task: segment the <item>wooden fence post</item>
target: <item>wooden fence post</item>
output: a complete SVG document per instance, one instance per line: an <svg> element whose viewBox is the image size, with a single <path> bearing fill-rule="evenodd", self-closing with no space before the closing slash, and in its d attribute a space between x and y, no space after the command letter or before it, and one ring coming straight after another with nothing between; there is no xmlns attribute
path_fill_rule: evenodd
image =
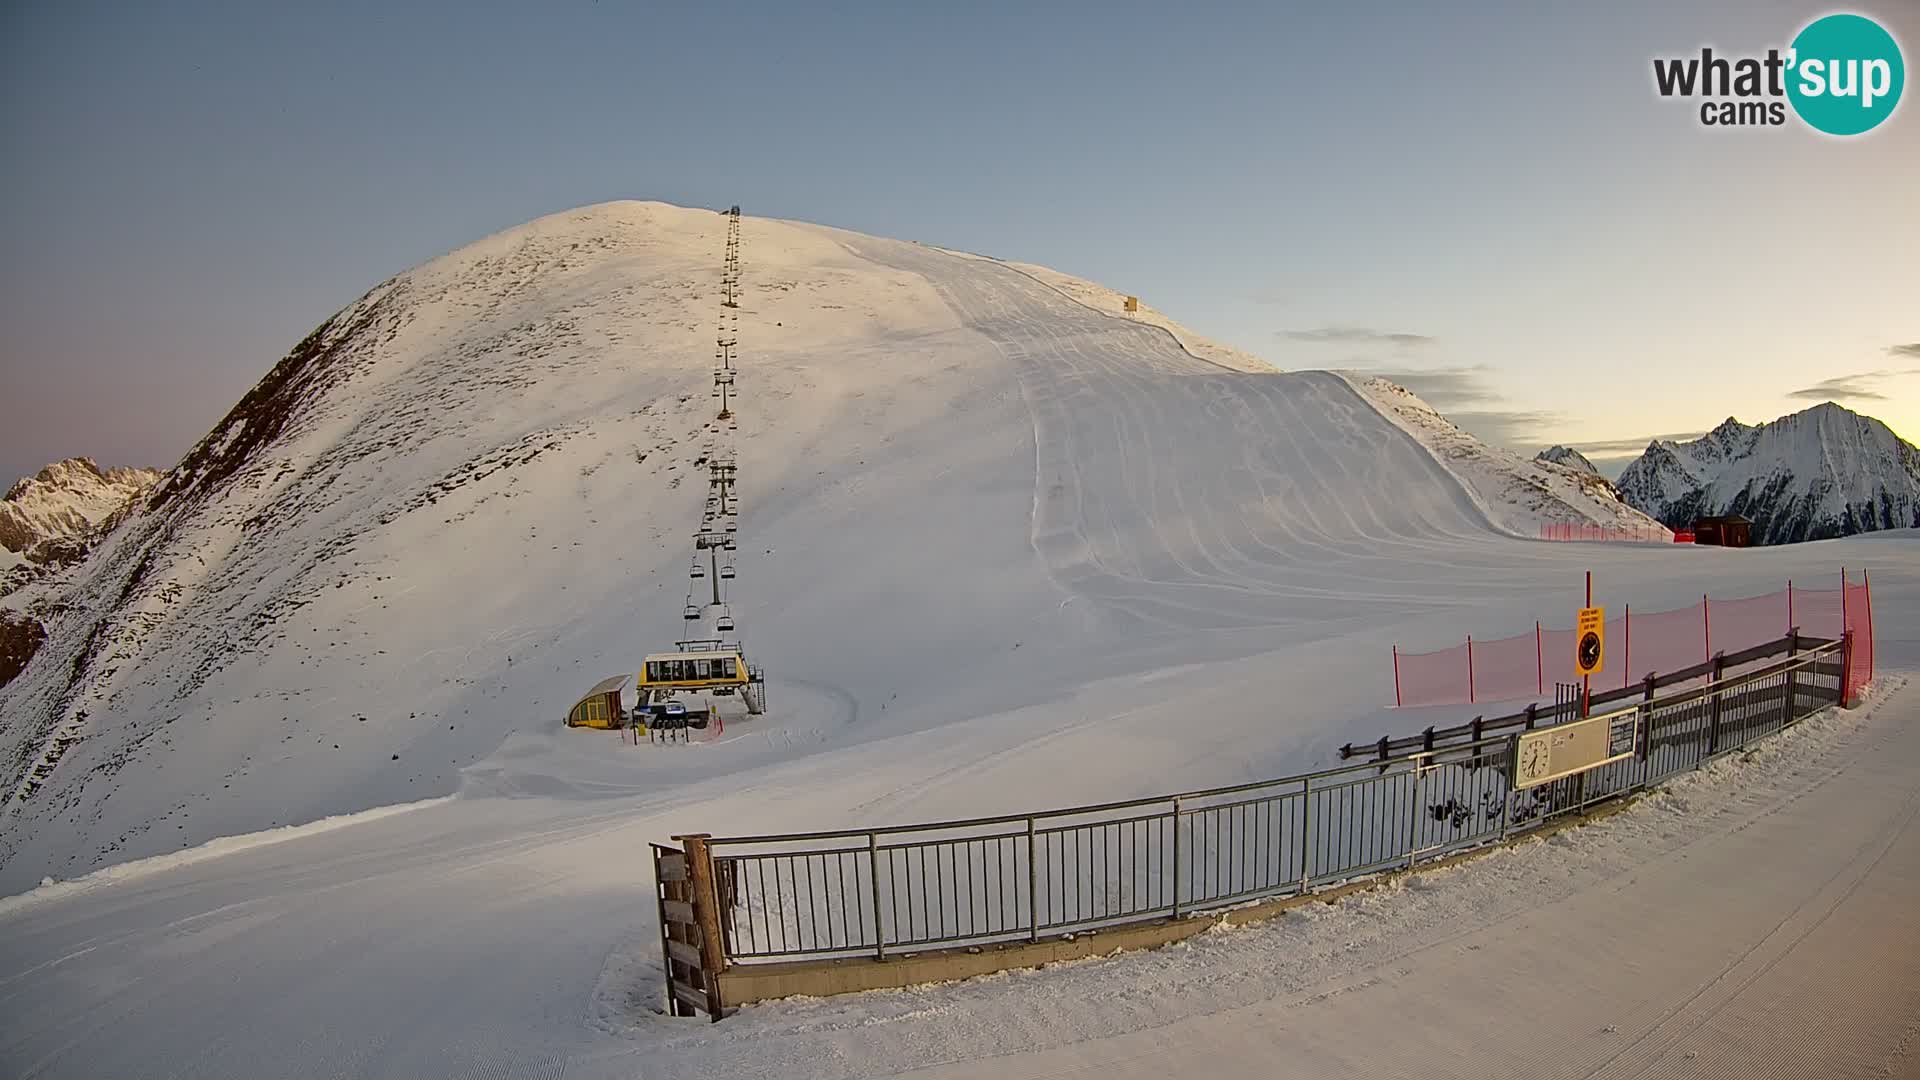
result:
<svg viewBox="0 0 1920 1080"><path fill-rule="evenodd" d="M708 1014L715 1023L725 1015L719 979L727 964L722 936L718 899L711 854L708 844L711 835L702 833L674 837L684 845L688 863L690 896L700 934L701 966Z"/></svg>

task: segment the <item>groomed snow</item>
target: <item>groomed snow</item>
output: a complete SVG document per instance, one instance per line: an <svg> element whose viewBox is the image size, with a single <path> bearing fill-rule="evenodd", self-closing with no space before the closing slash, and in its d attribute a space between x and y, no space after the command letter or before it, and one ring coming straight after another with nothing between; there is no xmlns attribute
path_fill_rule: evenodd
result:
<svg viewBox="0 0 1920 1080"><path fill-rule="evenodd" d="M658 947L635 846L676 822L705 820L740 794L719 789L587 806L536 799L460 800L112 883L0 915L0 1067L18 1076L135 1076L148 1067L195 1077L777 1077L800 1080L910 1075L952 1078L1082 1075L1242 1077L1727 1076L1902 1076L1901 1044L1920 1005L1920 925L1910 886L1920 867L1920 730L1916 687L1893 675L1866 709L1827 712L1776 740L1678 781L1621 816L1257 926L1219 930L1184 945L945 985L753 1006L720 1025L655 1016ZM799 779L760 777L754 792L821 804L849 797Z"/></svg>

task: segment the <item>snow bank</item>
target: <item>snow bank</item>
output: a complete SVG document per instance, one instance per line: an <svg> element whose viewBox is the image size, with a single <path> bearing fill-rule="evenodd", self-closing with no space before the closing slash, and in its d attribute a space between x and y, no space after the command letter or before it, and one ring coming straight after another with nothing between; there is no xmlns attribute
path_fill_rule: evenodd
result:
<svg viewBox="0 0 1920 1080"><path fill-rule="evenodd" d="M40 885L24 893L0 897L0 918L42 903L59 900L197 864L231 854L295 840L453 801L454 796L443 796L409 803L375 808L325 818L302 824L284 826L243 835L219 837L180 851L116 864L70 880L43 879Z"/></svg>

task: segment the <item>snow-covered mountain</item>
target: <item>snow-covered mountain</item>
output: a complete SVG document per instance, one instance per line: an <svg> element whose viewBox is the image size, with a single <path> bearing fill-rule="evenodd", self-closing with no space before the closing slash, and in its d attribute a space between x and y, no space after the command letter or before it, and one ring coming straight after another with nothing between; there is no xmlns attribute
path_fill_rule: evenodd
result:
<svg viewBox="0 0 1920 1080"><path fill-rule="evenodd" d="M1689 442L1656 441L1622 472L1618 485L1625 499L1671 527L1682 527L1702 515L1741 514L1753 520L1755 542L1773 544L1822 539L1892 528L1920 526L1920 452L1878 420L1828 402L1756 427L1730 418L1699 439Z"/></svg>
<svg viewBox="0 0 1920 1080"><path fill-rule="evenodd" d="M0 501L0 597L5 597L29 583L80 561L99 536L164 474L154 469L119 467L102 470L91 458L72 458L48 466L32 477L20 479ZM0 685L11 677L8 664L0 661Z"/></svg>
<svg viewBox="0 0 1920 1080"><path fill-rule="evenodd" d="M932 732L1160 670L1268 655L1261 678L1307 663L1324 684L1329 660L1297 651L1344 633L1456 613L1462 588L1511 581L1518 543L1545 521L1642 521L1569 471L1482 446L1393 384L1316 372L1279 373L1156 315L1111 310L1116 293L1034 268L800 223L744 218L740 306L721 307L724 216L629 201L556 214L490 237L383 282L297 344L76 568L7 599L45 634L19 676L0 688L0 779L14 796L0 814L0 888L244 832L450 793L577 790L553 773L528 779L530 749L589 685L684 637L690 539L706 496L704 461L723 434L737 443L742 521L731 611L755 659L767 665L772 711L695 756L623 758L618 784L644 791L742 770L848 740ZM1270 701L1238 689L1207 704L1208 728L1155 751L1134 781L1157 791L1169 753L1250 769L1249 736L1276 754ZM716 333L739 339L735 429L716 421L712 373ZM1373 644L1340 650L1346 692L1375 707ZM1163 739L1166 726L1146 714L1136 738ZM1101 775L1100 798L1127 779ZM1401 573L1402 560L1444 573Z"/></svg>
<svg viewBox="0 0 1920 1080"><path fill-rule="evenodd" d="M1585 456L1575 449L1560 445L1555 446L1539 451L1535 456L1536 461L1562 466L1598 476L1600 471Z"/></svg>
<svg viewBox="0 0 1920 1080"><path fill-rule="evenodd" d="M1623 502L1612 484L1597 473L1539 457L1530 460L1504 448L1488 446L1452 423L1412 392L1379 376L1347 375L1348 380L1385 415L1424 446L1463 483L1493 524L1512 535L1534 537L1542 524L1592 524L1636 530L1658 527L1647 515Z"/></svg>
<svg viewBox="0 0 1920 1080"><path fill-rule="evenodd" d="M51 464L32 477L19 479L0 501L0 548L31 558L35 546L51 539L72 539L84 536L158 482L163 474L155 469L121 467L102 469L89 458L73 458Z"/></svg>

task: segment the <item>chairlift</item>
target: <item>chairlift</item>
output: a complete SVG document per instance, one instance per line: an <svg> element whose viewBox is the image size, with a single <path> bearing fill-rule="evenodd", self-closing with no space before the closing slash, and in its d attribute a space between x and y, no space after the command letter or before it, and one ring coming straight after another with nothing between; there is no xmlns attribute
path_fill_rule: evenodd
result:
<svg viewBox="0 0 1920 1080"><path fill-rule="evenodd" d="M715 623L716 630L723 632L729 632L734 630L735 624L730 615L723 608L723 612L718 618Z"/></svg>
<svg viewBox="0 0 1920 1080"><path fill-rule="evenodd" d="M692 579L700 579L705 577L706 573L706 567L697 560L691 564L690 575Z"/></svg>
<svg viewBox="0 0 1920 1080"><path fill-rule="evenodd" d="M729 562L721 566L719 572L720 578L724 580L730 580L736 577L735 567L733 563Z"/></svg>
<svg viewBox="0 0 1920 1080"><path fill-rule="evenodd" d="M684 614L684 618L689 621L697 620L700 616L700 608L696 605L692 603L688 603L685 608Z"/></svg>

